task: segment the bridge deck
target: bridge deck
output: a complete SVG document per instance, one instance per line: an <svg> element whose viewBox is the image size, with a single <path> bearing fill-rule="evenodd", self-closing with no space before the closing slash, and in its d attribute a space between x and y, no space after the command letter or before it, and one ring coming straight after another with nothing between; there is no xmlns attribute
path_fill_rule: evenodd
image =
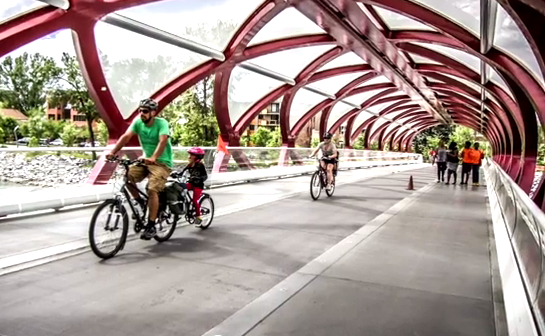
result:
<svg viewBox="0 0 545 336"><path fill-rule="evenodd" d="M215 335L269 334L328 335L380 334L384 335L491 334L493 329L484 187L475 191L438 185L426 193L412 193L405 190L409 175L414 175L417 189L433 181L434 174L429 167L351 183L339 187L334 197L312 201L306 191L284 199L218 217L210 229L203 232L187 227L179 228L171 241L161 244L139 241L130 242L120 256L100 263L93 254L87 253L0 277L0 334L9 336L30 335L201 335L214 328L231 327L239 315L243 318L236 328ZM300 274L306 283L291 296L289 286L279 289L289 295L272 295L274 305L269 303L271 292ZM319 255L345 249L346 253L321 273ZM398 209L418 196L415 202L395 215L382 213ZM244 315L256 303L265 302L249 317ZM260 323L259 312L269 317ZM25 235L17 235L23 243Z"/></svg>

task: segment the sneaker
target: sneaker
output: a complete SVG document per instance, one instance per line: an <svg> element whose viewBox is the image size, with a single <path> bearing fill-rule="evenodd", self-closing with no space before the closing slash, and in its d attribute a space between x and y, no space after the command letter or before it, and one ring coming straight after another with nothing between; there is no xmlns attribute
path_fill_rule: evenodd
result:
<svg viewBox="0 0 545 336"><path fill-rule="evenodd" d="M145 229L143 233L141 234L140 239L147 240L149 240L153 238L156 234L156 230L155 225L150 226L149 224Z"/></svg>
<svg viewBox="0 0 545 336"><path fill-rule="evenodd" d="M446 182L445 185L449 185L450 183L451 182Z"/></svg>
<svg viewBox="0 0 545 336"><path fill-rule="evenodd" d="M202 223L202 221L201 217L196 217L195 220L194 224L196 227L200 227Z"/></svg>

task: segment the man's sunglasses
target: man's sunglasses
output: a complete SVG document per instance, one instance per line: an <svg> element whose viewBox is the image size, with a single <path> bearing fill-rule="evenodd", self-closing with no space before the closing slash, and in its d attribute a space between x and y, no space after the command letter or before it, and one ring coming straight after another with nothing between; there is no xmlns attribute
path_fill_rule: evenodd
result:
<svg viewBox="0 0 545 336"><path fill-rule="evenodd" d="M151 111L147 109L140 109L139 112L145 114L149 113Z"/></svg>

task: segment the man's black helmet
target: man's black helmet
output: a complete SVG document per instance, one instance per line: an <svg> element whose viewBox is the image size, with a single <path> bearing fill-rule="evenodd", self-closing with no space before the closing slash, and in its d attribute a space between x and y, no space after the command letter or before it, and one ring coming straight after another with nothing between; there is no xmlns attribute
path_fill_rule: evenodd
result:
<svg viewBox="0 0 545 336"><path fill-rule="evenodd" d="M326 139L330 139L332 138L332 134L328 132L326 132L325 134L324 132L323 138Z"/></svg>
<svg viewBox="0 0 545 336"><path fill-rule="evenodd" d="M158 106L157 102L151 99L144 99L140 101L139 108L145 108L151 110L149 111L153 111L157 110Z"/></svg>

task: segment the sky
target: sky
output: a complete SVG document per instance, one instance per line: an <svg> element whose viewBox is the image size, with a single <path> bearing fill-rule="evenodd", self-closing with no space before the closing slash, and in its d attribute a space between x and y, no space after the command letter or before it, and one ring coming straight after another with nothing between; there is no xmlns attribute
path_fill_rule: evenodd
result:
<svg viewBox="0 0 545 336"><path fill-rule="evenodd" d="M260 0L168 0L122 10L117 13L174 34L209 46L219 50L223 49L235 30L261 2ZM207 58L188 51L100 22L95 29L98 48L113 62L135 57L151 60L160 55L171 56L173 60L180 60L173 65L177 72L172 74L171 79ZM279 14L255 36L249 45L280 37L322 32L324 31L295 9L291 8ZM539 71L536 60L529 51L529 46L512 20L500 6L494 43L499 47L520 58L523 64L533 71ZM280 52L250 61L292 78L312 59L330 48L330 46L320 46ZM447 13L466 27L478 34L479 24L479 0L413 0L441 13ZM281 83L256 74L250 74L241 69L236 69L242 75L233 93L231 105L240 109L241 102L247 106L269 90L278 87ZM13 57L25 52L39 52L52 57L60 62L62 51L74 54L71 31L63 30L31 43L11 53ZM32 0L0 0L0 21L44 4L40 2ZM419 27L430 29L412 20L386 10L380 10L379 13L392 28ZM220 20L231 22L230 26L216 36L190 33L186 33L188 28L213 26ZM315 84L321 89L333 94L355 76L346 76L342 78ZM437 50L466 61L471 68L475 68L477 64L471 56L462 52L454 53L447 48L433 47ZM362 62L355 54L351 53L336 62L340 65L356 64ZM236 119L243 111L232 111L231 115ZM114 92L116 83L109 83Z"/></svg>

